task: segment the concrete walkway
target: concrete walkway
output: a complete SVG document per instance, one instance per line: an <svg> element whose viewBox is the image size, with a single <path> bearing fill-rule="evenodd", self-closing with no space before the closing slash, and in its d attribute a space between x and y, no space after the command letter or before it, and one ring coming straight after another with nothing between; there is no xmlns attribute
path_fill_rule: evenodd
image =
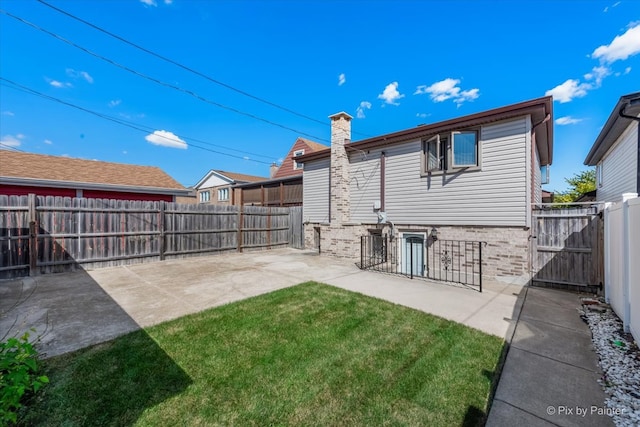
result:
<svg viewBox="0 0 640 427"><path fill-rule="evenodd" d="M605 394L597 381L602 374L597 363L598 359L593 349L590 330L577 311L580 306L580 295L563 291L533 287L527 289L523 305L487 422L487 427L508 426L604 426L613 425L612 419L601 412L604 408Z"/></svg>

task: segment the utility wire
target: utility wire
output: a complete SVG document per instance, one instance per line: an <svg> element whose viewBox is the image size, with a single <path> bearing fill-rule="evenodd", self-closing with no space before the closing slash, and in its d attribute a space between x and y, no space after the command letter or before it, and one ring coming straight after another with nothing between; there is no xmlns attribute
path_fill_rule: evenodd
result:
<svg viewBox="0 0 640 427"><path fill-rule="evenodd" d="M43 28L39 26L2 9L0 9L0 12L16 20L53 37L78 49L88 54L133 74L146 79L155 83L187 94L199 100L233 112L242 115L294 132L301 135L307 136L314 139L326 142L330 142L329 140L315 136L252 114L237 109L206 98L192 91L163 81L137 71L83 47L59 35Z"/></svg>
<svg viewBox="0 0 640 427"><path fill-rule="evenodd" d="M153 128L127 121L90 110L85 108L45 94L0 76L0 81L5 82L0 85L24 92L71 107L109 121L146 133L153 132ZM176 142L184 143L188 146L200 149L221 155L263 164L270 164L272 163L249 158L242 156L226 153L183 141L179 139L164 137L165 139ZM183 137L184 139L199 141L194 138ZM209 144L203 141L198 142Z"/></svg>
<svg viewBox="0 0 640 427"><path fill-rule="evenodd" d="M24 151L17 148L13 146L3 143L0 142L0 146L5 147L5 149L10 149L15 151L24 152Z"/></svg>
<svg viewBox="0 0 640 427"><path fill-rule="evenodd" d="M84 24L92 28L135 48L155 57L201 77L211 82L248 97L297 116L326 126L327 122L316 119L275 103L254 95L218 80L192 68L132 42L105 29L83 19L51 4L43 0L36 0L41 4L50 8L68 17ZM367 137L371 137L371 135L356 132L352 133Z"/></svg>
<svg viewBox="0 0 640 427"><path fill-rule="evenodd" d="M182 64L148 49L134 43L122 37L108 31L100 27L74 15L64 10L54 6L42 0L36 0L40 3L56 11L95 29L133 47L164 61L197 75L211 82L219 85L248 97L292 114L323 125L327 125L327 123L313 118L280 105L254 95L215 79L207 75Z"/></svg>

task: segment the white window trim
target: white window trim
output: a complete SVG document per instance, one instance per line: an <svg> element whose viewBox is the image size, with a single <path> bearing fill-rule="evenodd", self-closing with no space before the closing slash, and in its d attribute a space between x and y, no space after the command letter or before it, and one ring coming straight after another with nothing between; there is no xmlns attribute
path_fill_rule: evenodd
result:
<svg viewBox="0 0 640 427"><path fill-rule="evenodd" d="M304 155L305 151L304 149L299 149L301 150L295 150L292 157L293 157L293 169L295 170L299 170L304 168L304 163L298 163L295 159L295 157L299 156Z"/></svg>
<svg viewBox="0 0 640 427"><path fill-rule="evenodd" d="M218 189L218 201L228 201L229 199L229 188L220 188L222 189Z"/></svg>
<svg viewBox="0 0 640 427"><path fill-rule="evenodd" d="M211 193L210 190L205 190L207 191L200 191L199 196L199 203L208 203L210 200Z"/></svg>
<svg viewBox="0 0 640 427"><path fill-rule="evenodd" d="M601 162L596 165L596 184L597 188L602 188L603 186L603 163Z"/></svg>

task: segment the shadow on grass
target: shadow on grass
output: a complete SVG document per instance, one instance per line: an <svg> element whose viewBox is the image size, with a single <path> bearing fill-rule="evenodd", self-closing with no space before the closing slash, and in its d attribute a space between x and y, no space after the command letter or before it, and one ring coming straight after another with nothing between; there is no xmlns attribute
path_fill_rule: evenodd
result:
<svg viewBox="0 0 640 427"><path fill-rule="evenodd" d="M49 359L43 363L44 373L49 375L51 383L27 403L29 409L22 414L19 425L129 425L135 422L146 409L155 406L186 389L193 381L145 331L139 330L103 344Z"/></svg>

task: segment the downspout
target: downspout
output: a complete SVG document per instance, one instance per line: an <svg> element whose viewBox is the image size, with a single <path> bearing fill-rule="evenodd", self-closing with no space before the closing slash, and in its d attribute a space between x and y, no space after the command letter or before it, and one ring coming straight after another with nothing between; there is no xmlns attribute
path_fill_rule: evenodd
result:
<svg viewBox="0 0 640 427"><path fill-rule="evenodd" d="M531 198L533 198L535 182L533 173L535 173L534 169L535 163L535 150L537 146L537 139L535 135L535 129L542 124L548 122L551 118L551 114L547 113L544 119L533 125L531 129L531 179L530 177ZM530 227L529 242L529 269L530 277L529 282L531 285L533 278L533 250L534 240L538 237L531 234L534 224L533 223L532 209L528 214L530 221L531 229Z"/></svg>
<svg viewBox="0 0 640 427"><path fill-rule="evenodd" d="M626 107L632 104L640 103L640 99L635 99L620 108L619 112L619 116L636 121L638 123L637 138L637 148L636 152L637 156L636 171L636 194L640 194L640 118L624 114Z"/></svg>

